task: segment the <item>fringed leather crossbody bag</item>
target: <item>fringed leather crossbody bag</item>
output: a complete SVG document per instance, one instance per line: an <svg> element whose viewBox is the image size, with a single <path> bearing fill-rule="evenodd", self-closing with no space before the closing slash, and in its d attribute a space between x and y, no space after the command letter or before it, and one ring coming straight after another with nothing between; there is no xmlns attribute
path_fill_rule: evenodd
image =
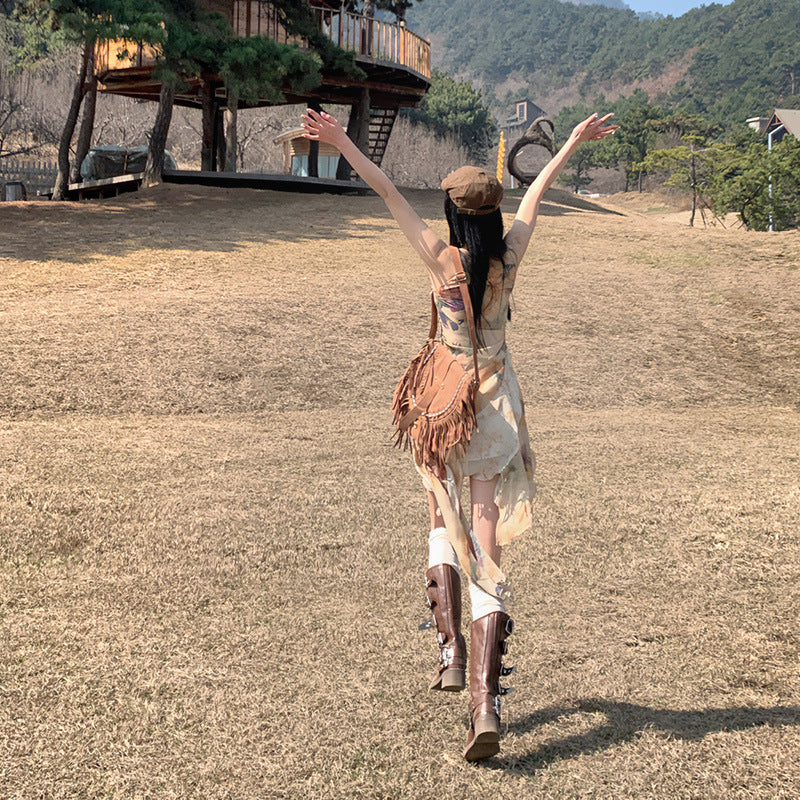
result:
<svg viewBox="0 0 800 800"><path fill-rule="evenodd" d="M466 446L476 425L476 397L479 381L476 334L471 302L458 249L451 246L450 250L456 269L455 277L463 299L473 352L473 370L465 370L453 355L447 346L437 339L438 313L434 298L431 292L431 324L427 342L410 364L396 386L392 406L396 431L395 446L411 447L418 465L431 471L442 479L446 476L445 461L450 450L456 446Z"/></svg>

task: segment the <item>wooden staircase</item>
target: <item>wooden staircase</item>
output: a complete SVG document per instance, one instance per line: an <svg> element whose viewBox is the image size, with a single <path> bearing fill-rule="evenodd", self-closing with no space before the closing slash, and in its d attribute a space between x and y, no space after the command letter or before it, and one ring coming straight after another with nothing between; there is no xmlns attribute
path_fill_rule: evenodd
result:
<svg viewBox="0 0 800 800"><path fill-rule="evenodd" d="M374 108L370 108L369 132L369 149L368 156L374 163L380 166L382 162L393 126L398 113L398 108Z"/></svg>

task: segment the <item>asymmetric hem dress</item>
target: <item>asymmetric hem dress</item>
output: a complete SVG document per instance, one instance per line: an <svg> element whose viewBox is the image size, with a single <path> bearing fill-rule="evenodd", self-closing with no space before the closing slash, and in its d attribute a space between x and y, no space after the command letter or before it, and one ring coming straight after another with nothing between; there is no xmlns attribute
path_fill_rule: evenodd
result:
<svg viewBox="0 0 800 800"><path fill-rule="evenodd" d="M463 538L469 526L465 524L460 499L464 479L473 476L478 479L489 480L499 475L495 491L495 502L498 507L497 544L504 546L532 528L532 500L535 493L534 474L535 464L529 441L521 392L505 339L510 298L518 270L516 255L509 249L505 255L505 263L491 262L482 309L478 362L480 381L476 402L477 425L466 448L452 448L447 459L447 481L443 482L453 511L462 524L463 531L450 530L454 525L447 525L450 539ZM452 281L434 292L441 328L441 339L466 369L472 369L472 348L463 300L456 281ZM468 575L479 584L501 595L503 574L479 548ZM434 490L431 476L418 467L426 489ZM493 570L487 575L483 564L487 562ZM473 551L478 543L470 535Z"/></svg>

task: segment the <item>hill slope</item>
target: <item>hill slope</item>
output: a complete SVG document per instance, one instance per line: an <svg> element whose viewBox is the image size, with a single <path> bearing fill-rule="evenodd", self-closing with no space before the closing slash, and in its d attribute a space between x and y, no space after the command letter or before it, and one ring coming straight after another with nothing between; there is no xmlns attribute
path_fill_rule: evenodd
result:
<svg viewBox="0 0 800 800"><path fill-rule="evenodd" d="M679 18L640 18L633 10L594 5L576 5L555 0L438 0L414 7L410 25L432 38L435 62L445 70L469 78L482 86L496 106L504 106L511 100L528 96L554 114L563 105L603 95L611 99L641 86L656 99L728 124L771 111L777 105L800 107L800 73L800 0L736 0L728 6L714 4L690 11Z"/></svg>

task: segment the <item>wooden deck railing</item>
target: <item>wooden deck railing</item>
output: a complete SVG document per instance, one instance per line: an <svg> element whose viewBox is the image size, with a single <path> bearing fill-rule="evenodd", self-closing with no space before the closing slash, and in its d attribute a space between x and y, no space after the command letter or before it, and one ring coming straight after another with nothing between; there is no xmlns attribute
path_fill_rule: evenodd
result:
<svg viewBox="0 0 800 800"><path fill-rule="evenodd" d="M311 10L315 16L319 29L336 44L343 49L380 60L396 63L413 69L426 77L430 77L430 46L428 42L402 25L383 21L361 15L323 7L310 3ZM295 37L289 36L281 24L278 12L268 0L234 0L232 25L236 33L241 37L266 36L282 43L292 43L303 44Z"/></svg>
<svg viewBox="0 0 800 800"><path fill-rule="evenodd" d="M310 2L310 7L317 20L320 30L342 49L379 60L394 63L412 69L426 77L431 77L430 46L426 40L399 24L390 23L356 14L314 5ZM282 25L277 10L268 0L233 0L231 24L236 34L242 37L265 36L281 43L305 46L304 42L296 37L290 36ZM149 66L154 63L155 55L151 48L130 42L115 41L98 43L95 58L95 71L101 75L110 70Z"/></svg>
<svg viewBox="0 0 800 800"><path fill-rule="evenodd" d="M95 44L95 73L102 76L110 70L139 68L144 67L150 67L156 62L156 52L152 47L131 41L124 40L100 41Z"/></svg>

